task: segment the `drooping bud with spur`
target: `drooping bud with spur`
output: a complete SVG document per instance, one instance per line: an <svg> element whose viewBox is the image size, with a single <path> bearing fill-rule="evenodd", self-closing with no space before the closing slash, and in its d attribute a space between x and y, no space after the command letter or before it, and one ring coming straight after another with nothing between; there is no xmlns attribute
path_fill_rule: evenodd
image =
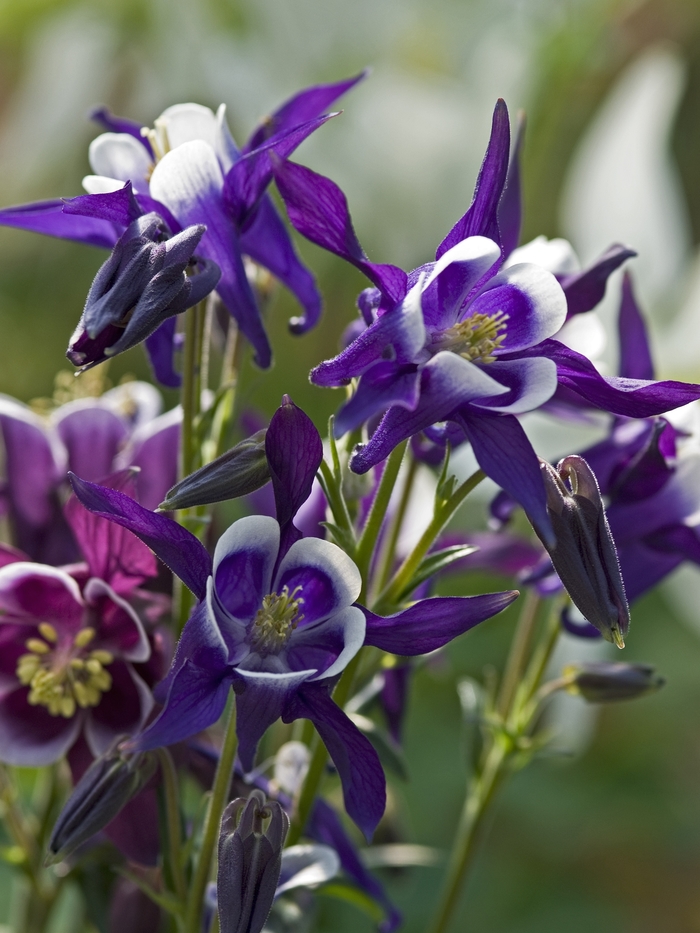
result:
<svg viewBox="0 0 700 933"><path fill-rule="evenodd" d="M653 666L640 663L591 662L568 665L563 672L563 676L570 681L567 691L577 695L589 702L607 702L634 699L659 690L665 683L664 678L657 674Z"/></svg>

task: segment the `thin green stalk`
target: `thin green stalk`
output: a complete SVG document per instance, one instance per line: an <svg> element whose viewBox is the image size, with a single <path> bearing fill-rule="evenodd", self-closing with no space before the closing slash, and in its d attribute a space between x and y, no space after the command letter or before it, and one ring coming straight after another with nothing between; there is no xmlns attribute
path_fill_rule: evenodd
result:
<svg viewBox="0 0 700 933"><path fill-rule="evenodd" d="M536 629L537 613L540 600L535 588L527 590L509 653L501 684L497 705L497 710L503 717L507 716L523 672L528 661Z"/></svg>
<svg viewBox="0 0 700 933"><path fill-rule="evenodd" d="M167 832L167 858L173 885L178 898L183 905L186 897L186 880L181 859L182 849L181 817L179 803L179 792L177 774L172 757L167 748L159 748L158 752L164 789Z"/></svg>
<svg viewBox="0 0 700 933"><path fill-rule="evenodd" d="M481 470L477 470L474 474L461 484L441 506L437 508L432 520L411 553L407 557L391 581L381 594L374 607L374 611L392 611L402 594L408 586L423 560L440 533L466 498L487 475Z"/></svg>
<svg viewBox="0 0 700 933"><path fill-rule="evenodd" d="M201 925L201 912L204 895L211 871L213 855L217 844L223 811L226 805L237 747L235 700L232 704L205 819L201 845L187 900L184 929L185 933L200 933Z"/></svg>
<svg viewBox="0 0 700 933"><path fill-rule="evenodd" d="M199 400L195 393L195 388L199 383L198 334L198 316L199 305L186 311L185 324L185 336L181 393L182 422L179 478L183 478L193 472L195 455L194 430L194 421L199 411Z"/></svg>
<svg viewBox="0 0 700 933"><path fill-rule="evenodd" d="M392 568L398 540L411 496L417 472L418 462L415 457L411 455L409 450L409 463L406 478L399 503L383 542L377 562L374 590L379 591L388 583Z"/></svg>
<svg viewBox="0 0 700 933"><path fill-rule="evenodd" d="M561 632L561 612L565 601L565 597L553 599L549 613L544 638L538 647L533 656L520 688L518 699L520 705L524 706L527 701L531 699L538 689L560 636Z"/></svg>
<svg viewBox="0 0 700 933"><path fill-rule="evenodd" d="M323 775L327 759L327 751L318 734L314 732L310 747L311 757L308 771L305 778L294 814L292 818L285 845L289 846L297 844L302 835L312 809Z"/></svg>
<svg viewBox="0 0 700 933"><path fill-rule="evenodd" d="M363 588L359 598L362 603L368 588L368 578L372 555L383 523L407 445L407 440L396 447L388 457L377 491L375 495L364 527L357 546L355 561L362 575Z"/></svg>

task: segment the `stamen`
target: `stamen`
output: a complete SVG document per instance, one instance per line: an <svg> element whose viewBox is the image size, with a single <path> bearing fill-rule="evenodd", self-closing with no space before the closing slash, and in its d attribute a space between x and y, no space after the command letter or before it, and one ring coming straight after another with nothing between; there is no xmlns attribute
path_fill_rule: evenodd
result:
<svg viewBox="0 0 700 933"><path fill-rule="evenodd" d="M477 313L459 322L435 337L430 348L435 352L442 350L449 350L472 362L477 361L484 363L494 362L496 358L493 354L502 344L506 337L505 330L509 315L499 311L492 315Z"/></svg>
<svg viewBox="0 0 700 933"><path fill-rule="evenodd" d="M299 609L304 601L301 597L295 598L297 593L302 589L300 585L290 594L286 584L279 595L274 592L264 597L262 607L256 614L250 638L251 647L263 657L272 653L277 654L289 640L294 630L304 616L299 614Z"/></svg>
<svg viewBox="0 0 700 933"><path fill-rule="evenodd" d="M41 635L47 641L55 644L58 640L58 635L54 626L46 622L41 622L38 627Z"/></svg>

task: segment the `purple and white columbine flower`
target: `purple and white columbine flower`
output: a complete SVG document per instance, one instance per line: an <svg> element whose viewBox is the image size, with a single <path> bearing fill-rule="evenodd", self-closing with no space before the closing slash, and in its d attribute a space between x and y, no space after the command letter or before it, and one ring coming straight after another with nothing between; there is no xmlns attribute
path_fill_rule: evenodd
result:
<svg viewBox="0 0 700 933"><path fill-rule="evenodd" d="M83 179L88 195L12 207L0 211L0 223L112 249L127 227L144 215L156 213L171 235L205 226L196 256L220 268L218 294L254 348L258 365L270 366L271 350L256 298L246 276L244 256L265 267L295 294L304 312L290 321L292 332L304 333L318 322L322 303L313 277L299 259L284 224L266 191L272 177L271 159L286 157L332 115L319 115L363 78L364 74L333 84L312 86L294 95L260 123L241 150L235 144L226 123L224 104L216 112L194 103L173 105L161 114L151 129L111 115L104 107L92 115L109 130L90 143L89 159L94 173ZM168 319L150 336L146 346L156 375L164 384L178 386L179 378L173 367L174 319Z"/></svg>
<svg viewBox="0 0 700 933"><path fill-rule="evenodd" d="M275 179L293 225L306 237L355 265L374 283L358 299L365 329L334 359L322 363L311 372L313 383L337 387L359 378L355 395L342 407L335 426L339 433L381 418L367 444L356 449L349 464L355 472L366 472L404 439L426 429L439 436L441 422L449 422L467 437L483 470L526 509L531 521L549 541L552 536L538 460L516 416L544 405L562 387L589 405L624 416L644 417L666 411L700 397L700 385L602 377L587 358L553 339L569 315L587 310L603 295L607 276L631 251L615 246L590 269L565 282L566 293L555 277L538 265L525 263L501 267L517 241L520 214L516 159L509 164L510 136L507 108L500 100L494 113L491 137L476 185L473 203L437 248L436 260L407 273L395 266L370 263L355 235L344 194L332 181L290 161L275 160Z"/></svg>
<svg viewBox="0 0 700 933"><path fill-rule="evenodd" d="M175 572L200 600L184 629L169 674L154 693L165 709L147 730L130 743L134 749L153 748L185 739L214 723L223 712L231 686L237 694L239 755L244 770L252 769L257 745L266 728L280 717L286 722L305 717L313 722L334 761L343 786L346 811L369 837L385 808L385 783L380 763L371 744L330 697L339 675L364 643L401 656L430 653L507 606L518 596L516 591L471 597L425 599L387 618L353 604L361 590L360 574L350 558L335 545L317 538L303 539L293 519L308 497L322 456L321 439L309 418L286 397L268 427L265 442L278 518L254 516L238 521L224 534L212 559L192 533L163 515L150 512L119 492L72 478L77 497L88 509L133 531Z"/></svg>

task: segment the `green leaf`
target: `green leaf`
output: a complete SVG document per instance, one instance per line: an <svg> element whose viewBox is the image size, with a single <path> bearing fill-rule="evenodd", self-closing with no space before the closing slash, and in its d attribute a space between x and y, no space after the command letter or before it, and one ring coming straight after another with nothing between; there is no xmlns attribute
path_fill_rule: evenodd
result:
<svg viewBox="0 0 700 933"><path fill-rule="evenodd" d="M427 555L417 569L413 577L399 595L399 600L404 599L417 587L432 576L443 570L455 562L478 550L478 546L470 545L455 545Z"/></svg>
<svg viewBox="0 0 700 933"><path fill-rule="evenodd" d="M328 530L338 545L351 556L354 552L355 548L355 543L352 539L347 531L332 522L324 521L319 524Z"/></svg>
<svg viewBox="0 0 700 933"><path fill-rule="evenodd" d="M370 742L377 753L384 768L395 774L406 782L409 776L405 759L401 748L392 740L390 736L370 719L357 713L350 713L349 718L366 737Z"/></svg>
<svg viewBox="0 0 700 933"><path fill-rule="evenodd" d="M363 891L347 882L341 881L334 881L318 889L318 895L331 897L353 905L366 914L377 924L384 918L384 910L376 901Z"/></svg>

